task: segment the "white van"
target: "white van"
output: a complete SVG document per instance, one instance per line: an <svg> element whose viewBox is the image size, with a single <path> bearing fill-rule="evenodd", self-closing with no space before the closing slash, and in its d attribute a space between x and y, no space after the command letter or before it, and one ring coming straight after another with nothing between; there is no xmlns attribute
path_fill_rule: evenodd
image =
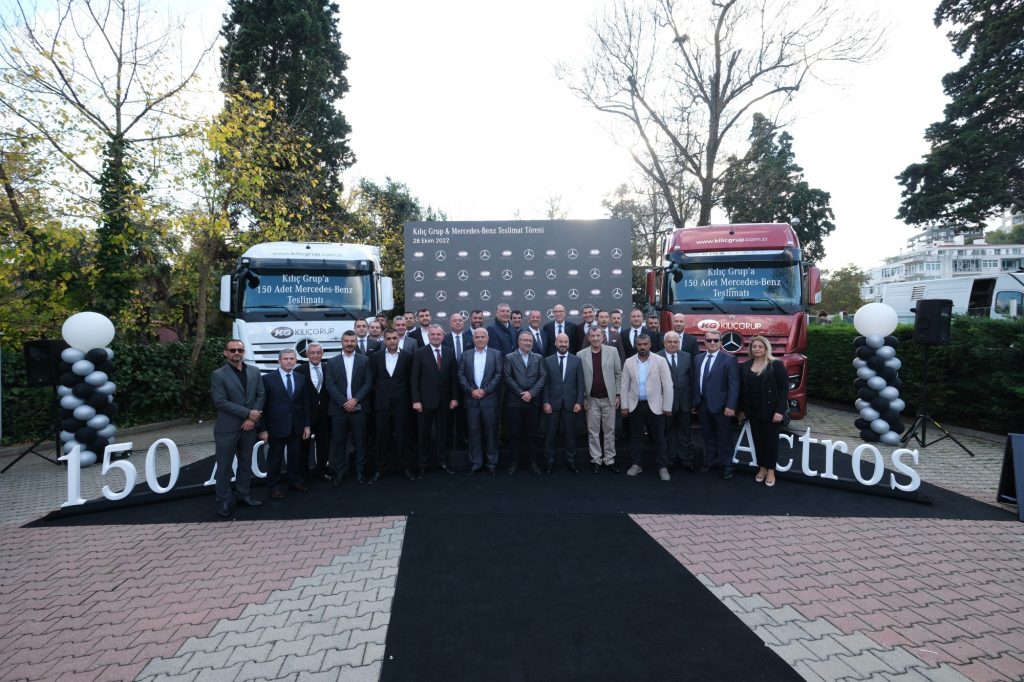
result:
<svg viewBox="0 0 1024 682"><path fill-rule="evenodd" d="M887 284L883 286L881 302L890 305L897 313L900 322L912 322L917 301L923 299L948 299L953 301L953 314L968 315L1000 319L1020 318L1024 313L1024 273L1018 272L984 277L962 277Z"/></svg>

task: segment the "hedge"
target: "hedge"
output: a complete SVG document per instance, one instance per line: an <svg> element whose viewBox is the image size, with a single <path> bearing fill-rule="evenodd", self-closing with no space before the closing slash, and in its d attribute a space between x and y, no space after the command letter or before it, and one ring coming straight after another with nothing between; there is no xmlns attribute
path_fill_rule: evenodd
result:
<svg viewBox="0 0 1024 682"><path fill-rule="evenodd" d="M904 382L900 395L908 405L902 416L909 426L916 417L920 406L924 356L929 355L928 414L937 421L994 433L1024 432L1024 321L991 320L957 315L952 319L950 344L940 346L924 346L913 342L913 325L900 325L893 335L900 341L896 351L903 365L898 375ZM853 341L858 334L852 324L811 326L808 330L808 397L852 405L856 399Z"/></svg>

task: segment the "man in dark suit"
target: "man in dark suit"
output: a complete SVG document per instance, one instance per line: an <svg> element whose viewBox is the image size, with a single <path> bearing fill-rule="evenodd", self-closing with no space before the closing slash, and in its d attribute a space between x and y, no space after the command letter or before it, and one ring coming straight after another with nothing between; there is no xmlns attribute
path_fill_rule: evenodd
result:
<svg viewBox="0 0 1024 682"><path fill-rule="evenodd" d="M506 389L504 397L505 422L510 434L514 434L511 439L512 461L508 471L510 475L516 472L521 453L524 449L534 472L540 475L541 471L534 456L537 427L539 419L541 395L545 384L546 374L542 357L532 351L533 338L529 332L522 332L518 338L518 350L506 355L504 359L504 380Z"/></svg>
<svg viewBox="0 0 1024 682"><path fill-rule="evenodd" d="M690 447L692 395L692 355L679 349L679 335L674 331L668 331L663 338L664 349L659 353L668 363L673 386L672 412L666 419L666 440L669 465L676 463L694 473L698 470L694 466Z"/></svg>
<svg viewBox="0 0 1024 682"><path fill-rule="evenodd" d="M252 472L252 452L257 440L256 424L261 417L265 401L265 389L258 369L243 363L244 344L237 339L230 339L225 346L224 353L227 362L211 373L211 396L218 413L214 429L216 471L215 478L215 493L218 516L229 517L231 513L232 493L231 489L232 461L237 458L236 488L239 502L249 506L259 506L263 504L250 496L250 480Z"/></svg>
<svg viewBox="0 0 1024 682"><path fill-rule="evenodd" d="M738 407L740 382L738 364L734 357L721 349L721 334L716 330L704 333L705 352L699 354L693 362L694 382L693 404L697 407L704 447L703 468L716 464L723 468L722 478L727 480L733 478L733 450L732 421Z"/></svg>
<svg viewBox="0 0 1024 682"><path fill-rule="evenodd" d="M542 400L543 410L548 417L545 441L546 473L550 474L553 466L557 436L561 430L567 468L574 473L578 472L575 462L576 450L576 420L584 404L585 386L582 362L575 354L570 353L569 336L564 332L555 336L555 353L543 360L547 378L543 387Z"/></svg>
<svg viewBox="0 0 1024 682"><path fill-rule="evenodd" d="M393 326L399 334L399 348L407 351L414 354L421 346L417 342L413 336L407 332L407 322L405 316L396 316L393 320Z"/></svg>
<svg viewBox="0 0 1024 682"><path fill-rule="evenodd" d="M647 316L645 325L648 334L651 338L651 353L657 353L663 348L662 334L660 328L660 320L658 314L651 314Z"/></svg>
<svg viewBox="0 0 1024 682"><path fill-rule="evenodd" d="M380 344L378 340L373 338L369 335L369 325L367 321L361 319L354 322L354 329L357 339L357 343L356 352L367 355L380 349Z"/></svg>
<svg viewBox="0 0 1024 682"><path fill-rule="evenodd" d="M505 303L501 303L496 307L495 321L487 327L489 338L489 347L497 349L504 356L514 351L516 347L516 340L511 324L511 307Z"/></svg>
<svg viewBox="0 0 1024 682"><path fill-rule="evenodd" d="M357 338L354 331L348 330L342 334L342 353L331 360L327 367L326 382L330 397L329 411L332 421L331 459L332 485L336 487L341 484L349 468L348 447L350 436L355 449L357 481L361 483L365 482L364 469L366 463L367 437L366 403L373 385L373 377L368 357L357 352Z"/></svg>
<svg viewBox="0 0 1024 682"><path fill-rule="evenodd" d="M311 432L310 387L305 377L295 372L297 357L294 350L287 349L279 352L279 370L269 372L262 376L266 397L261 423L260 439L268 443L267 472L267 482L270 499L285 499L281 476L282 461L287 449L287 486L303 493L309 489L302 481L305 465L302 456L301 442L308 439Z"/></svg>
<svg viewBox="0 0 1024 682"><path fill-rule="evenodd" d="M560 333L566 333L570 340L570 352L574 353L587 344L578 338L579 332L576 324L566 319L566 308L561 304L556 304L552 309L553 320L544 325L544 338L543 355L550 356L555 352L555 338Z"/></svg>
<svg viewBox="0 0 1024 682"><path fill-rule="evenodd" d="M625 356L620 334L617 330L612 329L610 325L610 315L608 311L602 310L597 312L597 322L604 338L603 343L616 349L620 357L620 362L624 362Z"/></svg>
<svg viewBox="0 0 1024 682"><path fill-rule="evenodd" d="M324 351L321 344L315 341L307 344L306 349L307 363L299 364L294 371L304 376L310 386L308 393L310 401L311 431L312 438L302 440L302 467L308 466L311 450L314 454L313 477L329 479L330 427L330 419L328 408L330 400L325 381L327 363L323 358Z"/></svg>
<svg viewBox="0 0 1024 682"><path fill-rule="evenodd" d="M468 425L468 439L471 468L469 476L483 468L485 455L489 474L494 477L498 464L497 431L497 418L503 367L503 359L499 351L488 347L488 331L482 327L473 330L473 350L464 351L458 362L458 379L463 391Z"/></svg>
<svg viewBox="0 0 1024 682"><path fill-rule="evenodd" d="M451 412L459 406L455 391L457 381L456 363L453 350L442 345L444 333L440 325L431 325L428 335L429 344L416 351L413 359L411 381L411 395L413 411L417 413L418 451L418 475L422 477L433 459L442 471L451 472L448 466L448 431L451 420Z"/></svg>
<svg viewBox="0 0 1024 682"><path fill-rule="evenodd" d="M597 316L597 310L592 304L584 304L581 309L582 322L577 325L576 340L575 346L571 342L570 347L575 347L582 349L588 347L589 343L589 330L597 326L596 314Z"/></svg>
<svg viewBox="0 0 1024 682"><path fill-rule="evenodd" d="M384 331L385 346L383 350L372 354L370 360L373 376L374 411L376 424L376 441L377 445L374 472L368 482L374 483L389 464L401 467L404 476L410 480L414 480L413 469L414 458L409 441L409 431L411 424L411 404L410 383L413 359L412 354L399 348L399 333L391 327Z"/></svg>
<svg viewBox="0 0 1024 682"><path fill-rule="evenodd" d="M534 338L533 351L543 356L551 355L554 350L553 344L550 348L547 344L546 335L541 323L542 317L540 310L527 311L527 326L522 330L529 332Z"/></svg>
<svg viewBox="0 0 1024 682"><path fill-rule="evenodd" d="M679 335L680 341L680 349L685 352L690 354L691 358L695 358L700 351L697 339L693 334L685 333L686 323L685 315L681 313L677 313L672 316L672 329Z"/></svg>
<svg viewBox="0 0 1024 682"><path fill-rule="evenodd" d="M408 334L416 341L418 348L422 348L429 343L429 327L431 326L432 318L430 311L426 308L421 308L416 313L416 320L417 324L409 329Z"/></svg>
<svg viewBox="0 0 1024 682"><path fill-rule="evenodd" d="M445 334L442 344L453 349L456 360L457 366L462 354L473 349L473 341L472 332L465 329L465 321L460 313L453 313L449 318L449 324L450 330ZM453 411L452 430L452 440L456 448L464 446L467 442L467 423L466 404L461 383L457 382L455 398L459 401L459 406Z"/></svg>
<svg viewBox="0 0 1024 682"><path fill-rule="evenodd" d="M634 308L630 313L629 321L630 325L622 330L621 335L621 339L624 353L626 360L636 354L635 343L635 339L640 336L648 333L644 325L644 318L641 310Z"/></svg>

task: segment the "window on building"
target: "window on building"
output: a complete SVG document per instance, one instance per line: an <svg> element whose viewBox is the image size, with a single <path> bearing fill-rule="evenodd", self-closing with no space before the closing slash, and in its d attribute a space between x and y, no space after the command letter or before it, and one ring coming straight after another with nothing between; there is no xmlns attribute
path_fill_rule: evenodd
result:
<svg viewBox="0 0 1024 682"><path fill-rule="evenodd" d="M980 270L980 259L965 259L955 259L953 262L953 272L972 272Z"/></svg>
<svg viewBox="0 0 1024 682"><path fill-rule="evenodd" d="M1019 258L1013 259L1004 258L1001 262L1001 269L1004 271L1014 271L1020 269L1024 264L1024 260Z"/></svg>
<svg viewBox="0 0 1024 682"><path fill-rule="evenodd" d="M925 263L925 272L941 272L941 263L937 262L929 262Z"/></svg>
<svg viewBox="0 0 1024 682"><path fill-rule="evenodd" d="M997 269L999 266L999 260L982 260L982 267L986 269Z"/></svg>

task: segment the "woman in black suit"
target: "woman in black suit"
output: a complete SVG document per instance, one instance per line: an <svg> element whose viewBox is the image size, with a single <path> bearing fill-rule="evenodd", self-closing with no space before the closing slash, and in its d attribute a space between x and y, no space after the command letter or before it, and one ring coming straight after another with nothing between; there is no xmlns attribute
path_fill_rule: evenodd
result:
<svg viewBox="0 0 1024 682"><path fill-rule="evenodd" d="M751 339L749 347L750 360L740 365L741 387L741 419L746 418L750 422L753 442L759 466L755 481L759 483L763 481L770 487L775 485L775 469L778 457L779 434L784 422L788 404L788 377L784 364L772 356L770 343L764 336L756 336Z"/></svg>

